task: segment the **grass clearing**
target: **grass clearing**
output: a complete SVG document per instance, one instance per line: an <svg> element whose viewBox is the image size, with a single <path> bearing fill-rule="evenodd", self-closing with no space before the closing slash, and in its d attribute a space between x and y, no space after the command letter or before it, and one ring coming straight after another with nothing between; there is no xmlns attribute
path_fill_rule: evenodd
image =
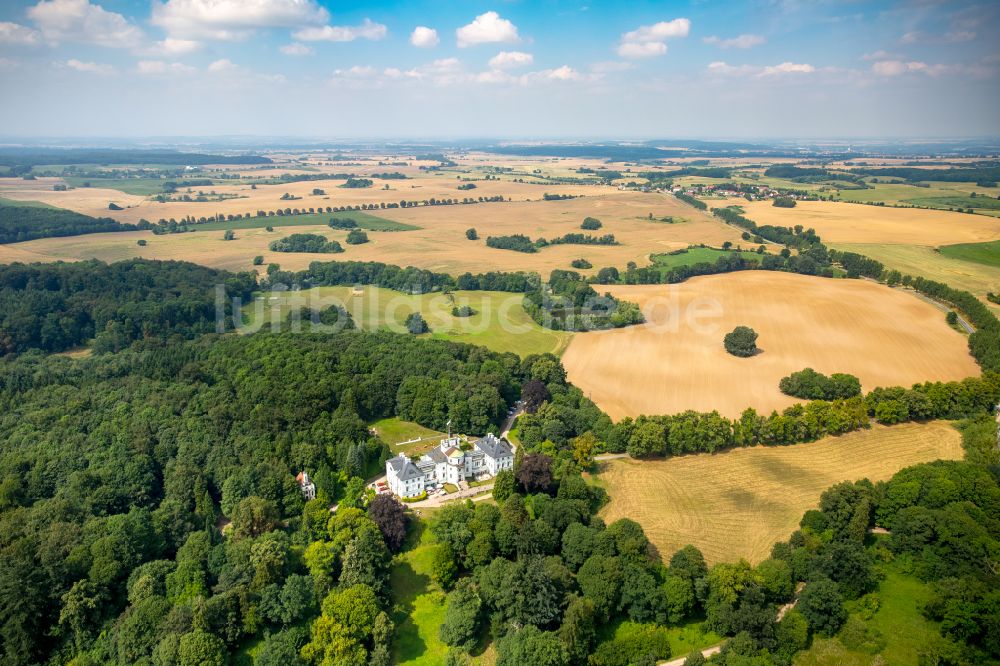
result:
<svg viewBox="0 0 1000 666"><path fill-rule="evenodd" d="M880 601L879 610L867 624L879 631L886 640L885 648L880 652L886 664L916 666L919 662L919 654L922 649L937 638L939 631L937 624L926 619L919 610L931 595L929 586L901 570L900 566L893 562L879 567L886 577L879 584L878 596ZM797 655L794 661L795 666L870 666L874 655L850 650L836 638L822 638L816 637L808 650Z"/></svg>
<svg viewBox="0 0 1000 666"><path fill-rule="evenodd" d="M61 179L69 186L74 188L87 189L91 187L112 190L117 190L123 193L142 196L149 196L163 193L163 185L170 179L148 178L113 178L66 176ZM214 186L200 186L191 188L195 190L209 188ZM175 182L184 178L177 178ZM85 183L90 183L85 188Z"/></svg>
<svg viewBox="0 0 1000 666"><path fill-rule="evenodd" d="M390 572L390 586L394 608L393 619L396 625L392 648L392 663L402 666L439 666L444 663L448 648L440 639L439 631L444 619L446 594L431 578L433 563L434 541L426 520L414 521L404 551L395 557ZM490 644L473 657L472 666L491 666L495 661L495 652Z"/></svg>
<svg viewBox="0 0 1000 666"><path fill-rule="evenodd" d="M425 427L413 422L405 421L396 417L392 417L373 422L369 426L374 429L380 438L387 443L393 456L403 453L409 456L418 455L426 452L438 445L440 439L444 438L446 434Z"/></svg>
<svg viewBox="0 0 1000 666"><path fill-rule="evenodd" d="M425 336L440 339L481 345L500 352L512 352L522 356L547 352L561 354L573 334L543 328L533 321L522 308L523 295L509 292L457 291L450 296L442 293L412 295L366 285L360 295L354 295L353 287L318 287L303 291L269 293L244 307L245 318L251 331L275 321L284 322L289 312L296 308L306 307L320 309L339 303L352 315L357 327L367 330L386 329L401 333L406 332L405 321L409 313L420 312L432 330ZM469 317L455 317L450 313L455 305L472 307L477 313Z"/></svg>
<svg viewBox="0 0 1000 666"><path fill-rule="evenodd" d="M947 245L939 248L939 252L943 255L950 258L964 261L968 261L993 267L1000 267L1000 241L993 241L984 243Z"/></svg>
<svg viewBox="0 0 1000 666"><path fill-rule="evenodd" d="M753 251L743 250L724 250L707 247L692 247L683 252L651 255L651 259L654 264L665 271L677 267L694 265L700 263L713 263L720 257L735 255L739 255L746 259L760 260L761 255Z"/></svg>
<svg viewBox="0 0 1000 666"><path fill-rule="evenodd" d="M756 563L768 557L773 543L787 538L797 528L803 512L817 506L821 493L836 482L866 478L883 481L905 466L940 459L961 459L963 455L959 433L948 422L936 421L923 424L912 423L889 427L877 425L868 430L791 446L737 449L715 454L697 454L663 460L616 459L599 463L595 477L609 492L610 501L600 514L609 523L624 516L638 521L665 560L686 544L699 547L710 563L736 560L742 557Z"/></svg>
<svg viewBox="0 0 1000 666"><path fill-rule="evenodd" d="M981 373L968 351L966 339L949 327L941 310L908 292L868 281L814 277L788 273L756 270L692 278L677 285L618 285L605 288L614 296L640 304L648 323L620 329L576 334L562 358L570 380L614 419L642 414L671 414L690 409L736 417L748 406L765 414L800 401L779 391L780 378L809 366L827 375L840 371L858 376L864 389L937 380L956 380ZM727 354L722 343L724 335L740 324L755 328L762 353L748 359Z"/></svg>
<svg viewBox="0 0 1000 666"><path fill-rule="evenodd" d="M416 226L397 222L359 211L346 211L340 212L305 214L246 218L238 220L229 220L217 222L210 222L192 226L195 231L212 231L232 229L263 229L269 226L273 227L302 226L327 226L331 218L348 218L354 220L360 228L372 231L407 231L420 229Z"/></svg>
<svg viewBox="0 0 1000 666"><path fill-rule="evenodd" d="M948 284L952 287L969 291L984 301L988 292L1000 293L1000 266L992 266L955 257L952 252L945 252L948 246L942 247L940 252L930 247L910 245L882 244L855 244L837 243L834 247L839 250L854 251L880 261L888 268L899 270L904 274L917 275ZM968 256L964 249L959 249L958 256ZM1000 313L1000 307L987 303L996 312ZM956 247L962 248L969 247L964 244ZM973 248L980 244L970 244Z"/></svg>

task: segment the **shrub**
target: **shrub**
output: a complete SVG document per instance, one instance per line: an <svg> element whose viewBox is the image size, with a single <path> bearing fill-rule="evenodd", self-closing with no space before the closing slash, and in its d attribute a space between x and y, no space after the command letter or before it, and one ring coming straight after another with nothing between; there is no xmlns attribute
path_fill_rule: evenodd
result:
<svg viewBox="0 0 1000 666"><path fill-rule="evenodd" d="M430 328L420 313L416 312L412 312L405 320L405 325L410 334L422 334L430 331Z"/></svg>
<svg viewBox="0 0 1000 666"><path fill-rule="evenodd" d="M141 247L145 247L147 245L147 241L145 239L141 239L137 241L137 245Z"/></svg>
<svg viewBox="0 0 1000 666"><path fill-rule="evenodd" d="M357 222L350 218L339 218L335 217L329 219L328 226L335 229L346 229L348 230L357 228Z"/></svg>
<svg viewBox="0 0 1000 666"><path fill-rule="evenodd" d="M264 261L264 257L262 255L258 255L253 258L252 263L253 265L257 266L262 265Z"/></svg>
<svg viewBox="0 0 1000 666"><path fill-rule="evenodd" d="M465 231L467 240L478 240L478 234L475 228L470 228Z"/></svg>
<svg viewBox="0 0 1000 666"><path fill-rule="evenodd" d="M421 501L427 499L428 496L426 491L423 491L418 495L410 497L405 497L400 499L405 503L412 503Z"/></svg>
<svg viewBox="0 0 1000 666"><path fill-rule="evenodd" d="M737 326L734 330L726 335L724 339L724 345L727 352L735 356L742 357L751 357L759 352L756 342L758 335L752 328L745 326Z"/></svg>

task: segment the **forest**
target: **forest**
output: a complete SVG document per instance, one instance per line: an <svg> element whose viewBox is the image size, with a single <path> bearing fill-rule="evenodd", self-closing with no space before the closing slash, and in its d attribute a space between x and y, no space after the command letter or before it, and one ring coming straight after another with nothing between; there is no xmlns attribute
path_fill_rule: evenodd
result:
<svg viewBox="0 0 1000 666"><path fill-rule="evenodd" d="M150 225L137 225L119 222L109 218L95 218L65 209L45 206L4 205L0 205L0 244L16 243L42 238L72 236L92 233L126 231L132 231L144 228L150 228Z"/></svg>
<svg viewBox="0 0 1000 666"><path fill-rule="evenodd" d="M94 339L94 351L117 351L140 339L192 338L216 330L216 284L226 291L225 312L230 315L232 296L248 300L257 283L253 273L236 274L182 262L134 259L109 265L95 260L70 263L0 265L0 357L34 349L50 352L65 351Z"/></svg>
<svg viewBox="0 0 1000 666"><path fill-rule="evenodd" d="M556 390L555 358L523 360L476 347L390 334L353 332L330 335L306 334L208 335L194 341L143 340L127 350L77 361L30 352L0 366L0 437L6 444L0 456L0 628L4 664L27 664L80 657L80 664L216 664L250 636L262 637L331 610L328 594L336 585L344 603L359 604L356 594L385 607L386 543L367 521L363 478L382 465L389 451L364 425L369 420L397 414L440 430L450 418L456 430L479 434L496 427L520 392L524 377L550 376ZM304 468L315 479L322 500L305 505L294 477ZM331 521L327 504L339 501L340 510ZM231 521L224 538L218 529ZM369 636L374 622L363 623Z"/></svg>

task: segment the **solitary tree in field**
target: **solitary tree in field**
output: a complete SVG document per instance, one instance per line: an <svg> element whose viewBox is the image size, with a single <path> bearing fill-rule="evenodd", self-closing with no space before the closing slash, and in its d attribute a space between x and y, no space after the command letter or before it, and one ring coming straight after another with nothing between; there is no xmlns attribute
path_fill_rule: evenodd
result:
<svg viewBox="0 0 1000 666"><path fill-rule="evenodd" d="M724 339L724 345L727 352L735 356L742 357L749 357L754 355L760 351L756 345L758 335L752 328L745 326L737 326L734 330L726 335Z"/></svg>
<svg viewBox="0 0 1000 666"><path fill-rule="evenodd" d="M235 239L235 234L233 230L226 230L224 233L223 240L229 241Z"/></svg>
<svg viewBox="0 0 1000 666"><path fill-rule="evenodd" d="M478 236L477 232L475 228L469 228L466 232L466 236L468 240L477 240Z"/></svg>

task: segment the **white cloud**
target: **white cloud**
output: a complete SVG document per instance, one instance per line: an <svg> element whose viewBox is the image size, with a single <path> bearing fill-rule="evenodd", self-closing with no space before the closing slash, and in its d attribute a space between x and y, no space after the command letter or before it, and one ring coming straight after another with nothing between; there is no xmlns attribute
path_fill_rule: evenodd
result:
<svg viewBox="0 0 1000 666"><path fill-rule="evenodd" d="M383 39L387 34L387 26L374 22L367 18L359 26L332 26L328 25L320 27L307 28L300 30L293 35L296 39L304 41L318 41L349 42L360 38L377 41Z"/></svg>
<svg viewBox="0 0 1000 666"><path fill-rule="evenodd" d="M627 42L622 44L616 49L619 56L627 58L638 58L653 57L663 55L667 53L668 49L667 44L660 42L653 42L641 43Z"/></svg>
<svg viewBox="0 0 1000 666"><path fill-rule="evenodd" d="M707 37L703 39L703 43L716 45L724 49L736 48L739 49L748 49L766 43L766 39L763 35L749 34L742 34L734 38L726 39L722 39L716 36Z"/></svg>
<svg viewBox="0 0 1000 666"><path fill-rule="evenodd" d="M336 77L347 78L372 78L377 74L377 70L373 67L369 66L360 66L356 65L345 70L343 69L338 69L333 72Z"/></svg>
<svg viewBox="0 0 1000 666"><path fill-rule="evenodd" d="M625 71L634 69L636 65L632 63L621 61L604 61L593 63L590 67L591 71L602 74L605 73Z"/></svg>
<svg viewBox="0 0 1000 666"><path fill-rule="evenodd" d="M223 58L212 62L208 66L207 71L213 73L223 73L232 72L238 69L238 67L231 60Z"/></svg>
<svg viewBox="0 0 1000 666"><path fill-rule="evenodd" d="M136 72L142 75L184 74L195 72L195 68L178 62L168 62L157 60L144 60L138 62L136 66Z"/></svg>
<svg viewBox="0 0 1000 666"><path fill-rule="evenodd" d="M65 64L69 68L79 72L103 75L109 75L114 73L115 69L111 65L98 63L81 61L76 59L68 59Z"/></svg>
<svg viewBox="0 0 1000 666"><path fill-rule="evenodd" d="M43 0L34 6L27 9L28 17L39 27L43 36L52 42L67 41L90 43L108 47L133 48L139 45L143 38L142 30L131 23L120 14L104 10L100 5L92 4L87 0Z"/></svg>
<svg viewBox="0 0 1000 666"><path fill-rule="evenodd" d="M513 42L519 42L518 29L512 22L499 16L496 11L489 11L476 17L471 23L456 30L457 44L460 48L486 43Z"/></svg>
<svg viewBox="0 0 1000 666"><path fill-rule="evenodd" d="M785 74L791 74L812 73L815 71L815 67L809 64L788 62L785 62L780 64L772 66L767 66L760 72L760 76L769 76Z"/></svg>
<svg viewBox="0 0 1000 666"><path fill-rule="evenodd" d="M16 69L20 66L19 62L13 59L8 58L0 57L0 70L4 71Z"/></svg>
<svg viewBox="0 0 1000 666"><path fill-rule="evenodd" d="M686 18L678 18L670 21L663 21L647 26L641 26L635 30L622 34L620 43L617 49L618 56L629 58L643 58L664 55L668 50L665 41L669 39L686 37L690 31L690 20Z"/></svg>
<svg viewBox="0 0 1000 666"><path fill-rule="evenodd" d="M687 37L690 31L690 20L686 18L679 18L669 21L663 21L647 26L642 26L635 30L622 34L622 42L659 42L671 38Z"/></svg>
<svg viewBox="0 0 1000 666"><path fill-rule="evenodd" d="M812 64L786 62L770 66L741 65L735 66L722 61L716 61L709 64L707 68L710 73L718 75L731 76L738 75L745 76L768 77L790 74L809 74L817 71Z"/></svg>
<svg viewBox="0 0 1000 666"><path fill-rule="evenodd" d="M919 61L884 60L873 63L872 68L873 73L879 76L889 77L898 76L909 72L922 73L931 76L938 76L952 70L950 66L942 64L929 64Z"/></svg>
<svg viewBox="0 0 1000 666"><path fill-rule="evenodd" d="M528 53L517 51L502 51L489 60L490 67L494 69L502 69L513 68L531 65L533 62L533 55Z"/></svg>
<svg viewBox="0 0 1000 666"><path fill-rule="evenodd" d="M11 22L0 22L0 44L30 45L34 45L38 43L40 38L40 33L32 28Z"/></svg>
<svg viewBox="0 0 1000 666"><path fill-rule="evenodd" d="M154 2L151 23L163 28L172 34L195 38L207 38L221 40L239 40L247 38L255 29L278 28L297 28L308 25L322 24L329 20L329 13L314 0L167 0L163 2Z"/></svg>
<svg viewBox="0 0 1000 666"><path fill-rule="evenodd" d="M185 55L196 51L201 48L201 43L197 41L169 37L163 40L155 42L149 47L140 50L143 54L153 56L172 56Z"/></svg>
<svg viewBox="0 0 1000 666"><path fill-rule="evenodd" d="M295 42L281 46L279 50L285 55L292 56L306 56L314 53L313 49L303 44L296 42Z"/></svg>
<svg viewBox="0 0 1000 666"><path fill-rule="evenodd" d="M558 68L544 71L539 73L545 78L564 81L572 80L576 80L580 78L580 76L577 72L567 65L564 65Z"/></svg>
<svg viewBox="0 0 1000 666"><path fill-rule="evenodd" d="M438 45L440 41L436 30L425 26L417 26L413 31L410 37L410 43L414 46L421 48L432 48Z"/></svg>

